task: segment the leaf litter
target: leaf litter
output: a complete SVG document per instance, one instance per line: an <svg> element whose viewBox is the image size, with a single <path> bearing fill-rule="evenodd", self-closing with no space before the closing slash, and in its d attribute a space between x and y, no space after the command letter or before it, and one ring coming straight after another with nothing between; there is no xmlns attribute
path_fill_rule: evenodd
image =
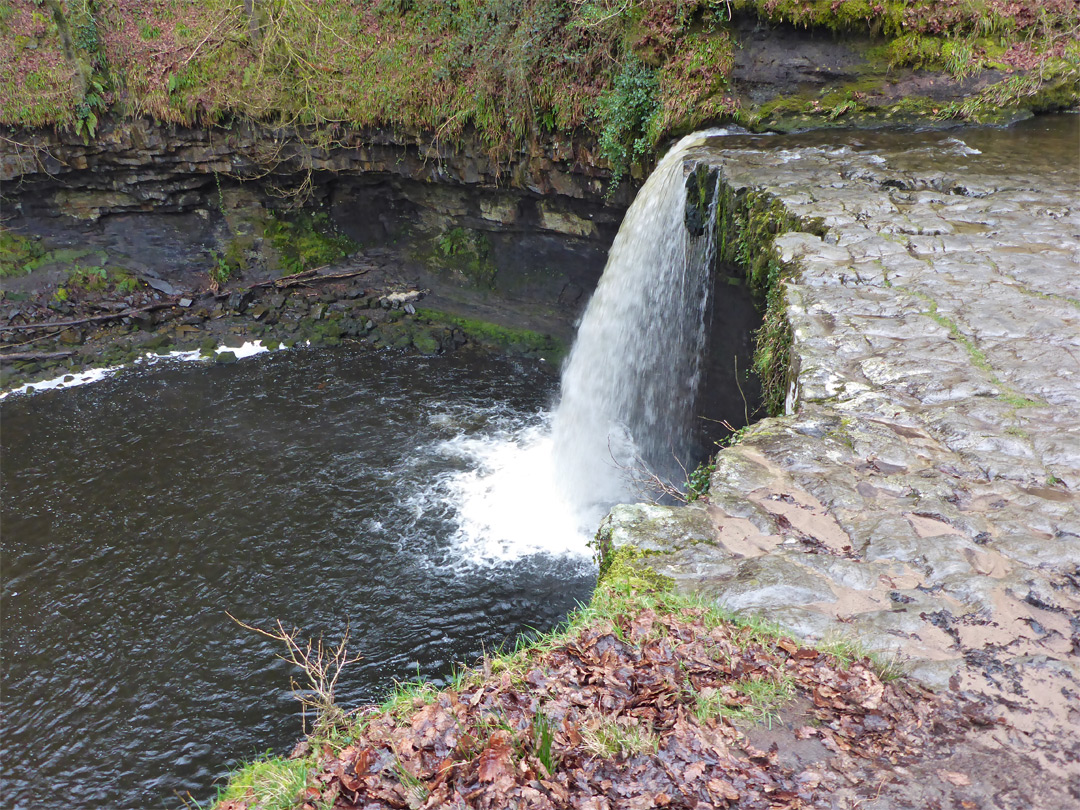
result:
<svg viewBox="0 0 1080 810"><path fill-rule="evenodd" d="M456 689L430 690L392 712L369 707L353 714L351 728L332 742L310 742L297 747L314 761L307 787L294 806L303 810L495 808L602 810L661 808L730 808L781 810L829 806L834 790L889 780L890 768L930 755L934 736L979 722L979 712L903 679L883 682L867 658L844 666L834 656L743 626L713 619L707 609L680 605L669 609L662 595L650 605L636 605L612 619L596 619L553 644L528 649L498 666L490 659ZM256 810L259 800L253 795L219 805L218 810ZM756 729L767 729L771 744L764 750L755 746ZM790 756L808 740L820 757ZM966 784L966 775L950 772L942 776L954 785ZM775 703L782 700L801 709L790 712Z"/></svg>

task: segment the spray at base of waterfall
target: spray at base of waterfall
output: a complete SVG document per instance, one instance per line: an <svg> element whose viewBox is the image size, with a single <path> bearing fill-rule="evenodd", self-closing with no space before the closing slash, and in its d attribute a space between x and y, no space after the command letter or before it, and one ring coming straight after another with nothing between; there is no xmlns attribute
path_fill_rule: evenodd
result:
<svg viewBox="0 0 1080 810"><path fill-rule="evenodd" d="M591 565L592 551L588 544L603 513L577 509L563 496L557 477L550 431L545 413L538 424L526 425L498 434L462 435L441 443L436 450L441 454L458 460L465 468L444 477L438 488L441 497L451 504L458 527L452 539L452 547L458 559L472 563L501 563L541 554L581 558L584 565Z"/></svg>

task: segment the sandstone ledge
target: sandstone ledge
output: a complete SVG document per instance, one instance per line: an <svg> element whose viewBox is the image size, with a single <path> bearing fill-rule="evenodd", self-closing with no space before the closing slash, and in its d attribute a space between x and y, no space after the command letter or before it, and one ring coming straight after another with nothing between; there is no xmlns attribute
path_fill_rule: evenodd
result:
<svg viewBox="0 0 1080 810"><path fill-rule="evenodd" d="M1036 764L1050 779L1023 789L1030 807L1068 806L1080 796L1080 743L1075 734L1080 676L1080 350L1080 227L1075 164L1034 126L1024 140L988 137L974 149L980 133L839 137L833 146L719 141L695 159L719 170L727 191L757 190L775 195L797 219L824 218L825 238L795 231L778 235L774 246L790 272L784 293L793 337L789 415L761 421L718 456L707 503L683 507L617 506L601 528L601 539L647 552L643 560L682 591L704 594L733 609L763 614L811 641L838 635L857 638L870 649L900 657L912 676L933 687L992 699L1001 722L977 741L979 756ZM1075 152L1076 119L1064 119L1045 126L1062 127Z"/></svg>

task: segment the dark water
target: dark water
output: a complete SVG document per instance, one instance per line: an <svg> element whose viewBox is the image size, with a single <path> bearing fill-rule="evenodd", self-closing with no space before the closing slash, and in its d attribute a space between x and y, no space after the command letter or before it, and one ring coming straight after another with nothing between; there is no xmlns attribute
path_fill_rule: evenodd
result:
<svg viewBox="0 0 1080 810"><path fill-rule="evenodd" d="M879 151L892 159L889 164L905 170L922 172L935 171L950 175L965 172L964 153L956 149L959 144L979 150L978 171L984 172L997 162L1002 176L1019 179L1023 183L1039 184L1034 178L1048 170L1056 170L1080 180L1080 115L1072 113L1035 116L1008 126L940 126L921 128L903 128L815 130L789 135L744 135L714 139L712 143L721 148L750 146L781 149L796 149L806 147L847 147L857 150Z"/></svg>
<svg viewBox="0 0 1080 810"><path fill-rule="evenodd" d="M530 364L455 356L432 359L299 350L258 356L232 366L183 364L123 375L91 386L5 400L2 407L3 539L3 805L7 807L177 807L179 793L206 800L230 763L267 751L286 752L301 732L297 706L288 689L290 671L274 643L238 628L224 612L266 627L274 618L334 638L351 622L354 650L366 656L344 678L338 695L345 706L380 699L396 679L447 675L453 662L468 661L528 628L548 628L591 591L592 571L582 558L536 556L505 564L472 564L449 542L455 528L453 507L433 494L432 483L465 463L438 448L454 436L513 429L534 420L557 382Z"/></svg>

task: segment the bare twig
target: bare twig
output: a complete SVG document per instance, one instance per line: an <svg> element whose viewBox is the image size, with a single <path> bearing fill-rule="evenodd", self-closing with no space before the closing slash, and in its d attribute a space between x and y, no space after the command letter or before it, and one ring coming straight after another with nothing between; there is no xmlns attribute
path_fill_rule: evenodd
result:
<svg viewBox="0 0 1080 810"><path fill-rule="evenodd" d="M636 457L633 464L628 465L620 462L612 451L609 438L608 447L611 458L615 466L627 476L627 480L636 491L640 497L647 497L653 503L659 503L666 496L684 504L689 502L686 494L670 482L662 478L650 469L640 457ZM686 469L672 451L673 456L685 475Z"/></svg>
<svg viewBox="0 0 1080 810"><path fill-rule="evenodd" d="M37 335L27 340L16 343L11 343L0 346L0 350L5 350L12 349L30 344L41 342L47 340L60 334L60 329L47 335Z"/></svg>
<svg viewBox="0 0 1080 810"><path fill-rule="evenodd" d="M180 65L183 66L187 64L192 60L211 37L221 28L225 25L233 21L234 15L230 13L217 24L213 26L203 39Z"/></svg>
<svg viewBox="0 0 1080 810"><path fill-rule="evenodd" d="M349 657L347 647L350 631L348 624L337 646L326 646L322 636L317 639L299 640L299 628L287 631L280 620L276 620L276 630L267 631L241 621L226 611L226 615L243 628L285 645L287 654L277 656L303 671L305 684L298 683L295 678L290 678L290 685L302 709L305 734L307 731L307 715L310 710L315 716L311 732L312 736L322 736L341 724L348 714L335 703L335 690L343 669L348 665L360 660L362 656Z"/></svg>
<svg viewBox="0 0 1080 810"><path fill-rule="evenodd" d="M319 270L326 268L323 266L283 277L250 285L250 289L269 287L280 289L298 285L311 281L323 281L347 278L363 275L370 271L371 267L341 273L329 274L320 274Z"/></svg>

